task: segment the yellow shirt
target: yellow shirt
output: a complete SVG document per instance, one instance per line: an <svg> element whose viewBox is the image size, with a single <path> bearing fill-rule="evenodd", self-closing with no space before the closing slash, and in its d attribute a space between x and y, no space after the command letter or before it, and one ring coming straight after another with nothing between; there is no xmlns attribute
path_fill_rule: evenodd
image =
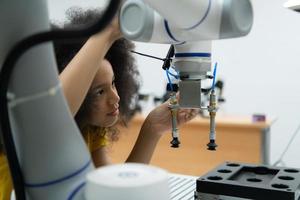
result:
<svg viewBox="0 0 300 200"><path fill-rule="evenodd" d="M0 153L0 200L8 200L10 199L10 195L12 190L12 183L9 170L8 163L6 159L6 156L2 153Z"/></svg>
<svg viewBox="0 0 300 200"><path fill-rule="evenodd" d="M12 189L12 183L10 175L10 173L7 160L6 161L6 156L2 153L0 153L0 200L9 200ZM83 136L88 146L90 152L92 152L96 150L101 147L106 146L108 143L107 136L105 135L106 131L104 128L88 128L84 131L83 132Z"/></svg>
<svg viewBox="0 0 300 200"><path fill-rule="evenodd" d="M93 152L101 147L107 146L108 142L108 137L107 139L106 132L107 132L105 128L93 127L87 127L82 130L82 134L84 138L90 152Z"/></svg>

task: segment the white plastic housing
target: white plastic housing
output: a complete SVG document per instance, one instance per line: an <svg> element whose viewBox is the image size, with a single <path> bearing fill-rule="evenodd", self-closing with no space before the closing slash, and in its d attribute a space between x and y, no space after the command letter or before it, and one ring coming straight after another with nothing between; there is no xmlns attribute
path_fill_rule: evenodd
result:
<svg viewBox="0 0 300 200"><path fill-rule="evenodd" d="M140 0L127 0L122 6L120 13L120 25L122 33L129 39L139 41L161 43L169 43L174 44L183 42L205 40L211 40L225 38L239 37L248 34L251 29L253 20L253 12L250 0L190 0L186 1L172 0L167 0L161 1L157 0L144 2Z"/></svg>
<svg viewBox="0 0 300 200"><path fill-rule="evenodd" d="M160 14L164 19L166 19L172 24L178 28L183 29L188 29L196 25L199 21L199 19L202 19L206 14L211 2L210 0L183 0L185 1L179 0L144 0L144 1ZM221 5L223 4L223 0L213 0L215 5ZM214 13L220 13L220 11L216 10L215 9Z"/></svg>
<svg viewBox="0 0 300 200"><path fill-rule="evenodd" d="M111 165L99 168L92 172L87 175L87 183L85 193L86 200L101 200L99 199L108 200L169 200L168 175L166 171L156 167L144 164L130 163L123 164Z"/></svg>

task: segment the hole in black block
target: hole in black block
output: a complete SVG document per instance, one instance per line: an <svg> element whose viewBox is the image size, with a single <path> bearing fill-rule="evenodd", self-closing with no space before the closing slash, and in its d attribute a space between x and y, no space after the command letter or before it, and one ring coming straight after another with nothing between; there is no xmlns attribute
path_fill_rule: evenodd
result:
<svg viewBox="0 0 300 200"><path fill-rule="evenodd" d="M269 169L266 167L258 167L254 168L254 173L257 174L262 175L269 174L270 173L270 169Z"/></svg>
<svg viewBox="0 0 300 200"><path fill-rule="evenodd" d="M277 178L284 180L294 180L294 178L290 176L280 176Z"/></svg>
<svg viewBox="0 0 300 200"><path fill-rule="evenodd" d="M295 169L286 169L283 171L290 173L298 173L299 171Z"/></svg>
<svg viewBox="0 0 300 200"><path fill-rule="evenodd" d="M248 178L247 181L252 182L262 182L262 180L261 179L253 178Z"/></svg>
<svg viewBox="0 0 300 200"><path fill-rule="evenodd" d="M218 172L223 173L231 173L233 171L225 169L221 169L219 170L218 171Z"/></svg>
<svg viewBox="0 0 300 200"><path fill-rule="evenodd" d="M234 163L233 163L228 163L227 166L232 167L237 167L241 165Z"/></svg>
<svg viewBox="0 0 300 200"><path fill-rule="evenodd" d="M289 186L284 184L272 184L272 187L279 189L285 189L289 188Z"/></svg>
<svg viewBox="0 0 300 200"><path fill-rule="evenodd" d="M206 179L213 180L222 180L222 177L218 176L211 176Z"/></svg>

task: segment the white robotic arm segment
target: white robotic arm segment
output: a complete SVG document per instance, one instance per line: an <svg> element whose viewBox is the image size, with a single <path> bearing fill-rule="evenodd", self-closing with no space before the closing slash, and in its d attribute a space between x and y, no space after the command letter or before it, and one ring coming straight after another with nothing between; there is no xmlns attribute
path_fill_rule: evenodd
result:
<svg viewBox="0 0 300 200"><path fill-rule="evenodd" d="M183 29L189 29L197 24L203 19L205 18L211 7L211 0L184 0L186 1L178 0L163 0L165 1L157 0L145 0L146 3L159 13L161 14L164 19L168 19L168 21L177 27Z"/></svg>
<svg viewBox="0 0 300 200"><path fill-rule="evenodd" d="M128 0L122 6L120 14L120 20L121 30L126 37L133 40L148 42L165 43L171 43L175 44L180 42L187 41L210 40L224 38L229 38L243 36L249 33L252 26L253 14L251 4L249 0L194 0L184 1L175 0L177 1L170 0L160 1L156 0L152 1L145 1L147 4L140 0ZM169 38L169 41L165 41L165 37Z"/></svg>

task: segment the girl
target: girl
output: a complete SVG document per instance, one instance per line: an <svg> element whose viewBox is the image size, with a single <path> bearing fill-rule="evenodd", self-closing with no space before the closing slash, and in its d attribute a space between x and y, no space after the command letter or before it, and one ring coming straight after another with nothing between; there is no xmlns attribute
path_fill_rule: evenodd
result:
<svg viewBox="0 0 300 200"><path fill-rule="evenodd" d="M127 122L132 114L135 97L138 91L138 72L134 63L134 60L130 52L133 48L133 44L125 39L120 38L120 33L117 19L115 19L110 26L103 31L85 40L75 41L63 44L58 42L54 44L58 63L61 73L60 77L70 109L74 116L91 152L93 160L96 166L102 166L110 163L109 159L106 152L106 147L108 140L113 141L117 138L118 131L115 127L118 121ZM171 130L171 116L167 101L153 110L147 117L141 128L139 135L134 147L127 160L129 162L149 163L157 143L164 133ZM63 27L68 28L86 24L100 17L98 10L90 10L84 11L72 8L68 13L70 22ZM186 122L196 116L198 110L189 109L179 110L178 117L178 121L179 125Z"/></svg>

